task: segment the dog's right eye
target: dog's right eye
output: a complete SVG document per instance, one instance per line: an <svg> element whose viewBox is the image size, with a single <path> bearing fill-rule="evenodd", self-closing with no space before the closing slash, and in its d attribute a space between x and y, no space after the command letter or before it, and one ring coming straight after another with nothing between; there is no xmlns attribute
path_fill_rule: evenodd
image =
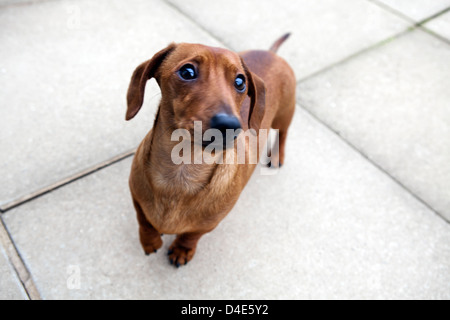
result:
<svg viewBox="0 0 450 320"><path fill-rule="evenodd" d="M185 64L187 65L182 66L178 72L179 76L184 80L192 80L197 78L197 76L194 65L189 64Z"/></svg>

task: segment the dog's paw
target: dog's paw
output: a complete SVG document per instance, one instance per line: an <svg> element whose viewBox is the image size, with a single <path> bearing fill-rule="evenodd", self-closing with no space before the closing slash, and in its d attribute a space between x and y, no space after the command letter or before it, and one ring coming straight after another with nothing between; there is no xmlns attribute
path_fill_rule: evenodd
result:
<svg viewBox="0 0 450 320"><path fill-rule="evenodd" d="M141 239L141 243L144 250L145 255L149 255L157 252L157 250L161 248L163 243L161 238L159 237L157 238L153 238L150 242L149 240L151 239L144 239L146 240Z"/></svg>
<svg viewBox="0 0 450 320"><path fill-rule="evenodd" d="M267 165L268 169L269 168L277 169L282 167L283 165L284 164L277 162L279 161L274 162L270 161L269 162Z"/></svg>
<svg viewBox="0 0 450 320"><path fill-rule="evenodd" d="M267 163L267 167L275 169L281 168L283 165L283 158L280 154L279 152L272 152L268 160L270 161Z"/></svg>
<svg viewBox="0 0 450 320"><path fill-rule="evenodd" d="M193 257L195 253L195 249L191 249L176 245L172 244L168 252L169 260L171 264L178 268L183 265L186 265Z"/></svg>

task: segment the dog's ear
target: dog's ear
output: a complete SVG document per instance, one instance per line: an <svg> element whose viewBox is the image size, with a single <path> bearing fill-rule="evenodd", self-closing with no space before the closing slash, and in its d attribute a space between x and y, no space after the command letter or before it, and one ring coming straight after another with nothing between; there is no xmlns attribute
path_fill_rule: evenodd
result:
<svg viewBox="0 0 450 320"><path fill-rule="evenodd" d="M264 116L265 110L265 96L266 90L264 82L260 77L250 71L249 70L242 59L241 59L248 81L247 85L248 89L248 94L250 98L250 103L248 123L248 128L253 129L257 131L259 130Z"/></svg>
<svg viewBox="0 0 450 320"><path fill-rule="evenodd" d="M127 95L127 106L126 121L131 120L139 111L142 106L144 99L145 87L148 80L154 77L156 71L161 64L168 55L171 52L175 49L176 45L173 43L164 49L158 52L149 60L143 63L137 67L132 76Z"/></svg>

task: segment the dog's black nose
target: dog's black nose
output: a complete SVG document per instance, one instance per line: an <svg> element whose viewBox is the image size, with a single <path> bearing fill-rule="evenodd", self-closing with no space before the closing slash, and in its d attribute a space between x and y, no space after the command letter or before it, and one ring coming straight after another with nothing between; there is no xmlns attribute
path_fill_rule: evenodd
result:
<svg viewBox="0 0 450 320"><path fill-rule="evenodd" d="M217 129L221 131L224 136L226 135L226 129L230 129L234 130L241 129L241 125L239 120L237 117L223 113L220 113L215 115L215 116L211 118L210 125L211 129Z"/></svg>
<svg viewBox="0 0 450 320"><path fill-rule="evenodd" d="M222 142L224 147L228 148L234 145L234 141L237 137L241 131L236 132L236 130L241 129L241 125L239 119L233 115L229 115L225 113L219 113L211 118L210 123L210 128L213 129L218 130L222 136ZM217 136L214 134L212 137L211 141L204 141L203 144L205 146L211 143L219 143L216 140ZM227 130L231 130L227 133Z"/></svg>

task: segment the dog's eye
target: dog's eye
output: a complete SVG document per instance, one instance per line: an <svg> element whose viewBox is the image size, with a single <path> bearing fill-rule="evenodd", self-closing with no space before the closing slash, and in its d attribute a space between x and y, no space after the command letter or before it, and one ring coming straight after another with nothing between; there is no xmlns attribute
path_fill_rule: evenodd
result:
<svg viewBox="0 0 450 320"><path fill-rule="evenodd" d="M194 65L189 64L185 64L187 65L182 66L180 70L178 72L179 76L184 80L192 80L197 78L197 76Z"/></svg>
<svg viewBox="0 0 450 320"><path fill-rule="evenodd" d="M236 89L240 92L244 92L246 88L245 79L246 78L242 75L238 75L235 80L234 84Z"/></svg>

